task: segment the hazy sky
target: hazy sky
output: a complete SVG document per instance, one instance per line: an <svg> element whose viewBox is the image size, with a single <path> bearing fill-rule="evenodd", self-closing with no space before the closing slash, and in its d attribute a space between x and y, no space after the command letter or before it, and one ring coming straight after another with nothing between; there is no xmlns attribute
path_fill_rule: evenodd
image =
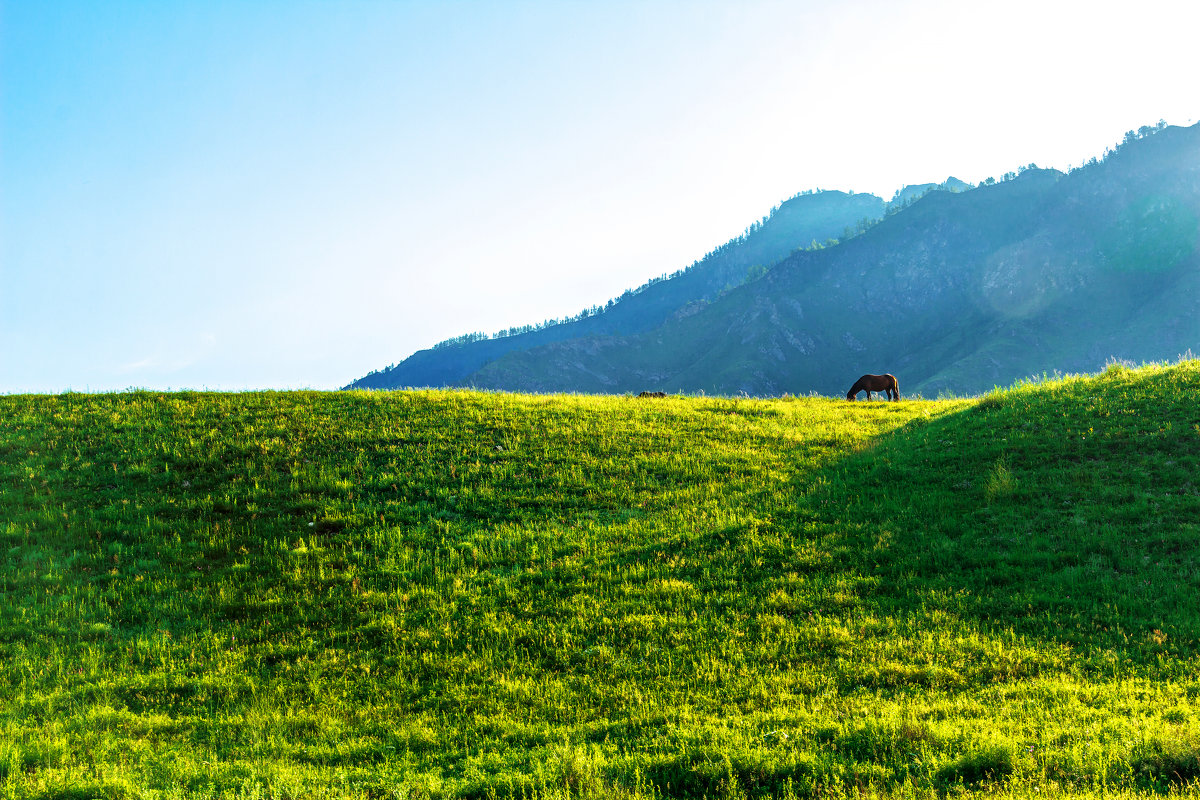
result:
<svg viewBox="0 0 1200 800"><path fill-rule="evenodd" d="M218 2L0 0L0 392L164 388L334 388L450 336L567 315L692 262L798 191L814 187L891 194L900 186L955 177L974 182L1029 163L1064 168L1101 154L1131 129L1159 121L1187 125L1200 116L1195 43L1200 3L1180 2L935 1L718 2Z"/></svg>

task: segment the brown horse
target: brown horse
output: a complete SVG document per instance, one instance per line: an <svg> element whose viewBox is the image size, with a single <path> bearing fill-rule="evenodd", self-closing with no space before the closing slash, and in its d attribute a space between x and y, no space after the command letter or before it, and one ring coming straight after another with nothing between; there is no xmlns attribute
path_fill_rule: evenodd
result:
<svg viewBox="0 0 1200 800"><path fill-rule="evenodd" d="M871 400L871 392L885 392L889 398L894 401L899 399L898 382L895 376L890 374L878 375L866 374L857 380L847 394L847 400L856 400L857 394L862 391L867 391L867 399Z"/></svg>

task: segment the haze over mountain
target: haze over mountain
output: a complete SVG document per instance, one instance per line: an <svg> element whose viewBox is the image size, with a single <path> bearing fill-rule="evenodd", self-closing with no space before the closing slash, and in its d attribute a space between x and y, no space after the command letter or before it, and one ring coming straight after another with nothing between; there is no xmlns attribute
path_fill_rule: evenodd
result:
<svg viewBox="0 0 1200 800"><path fill-rule="evenodd" d="M781 204L766 217L748 227L743 235L722 245L686 269L658 279L563 322L530 326L493 339L481 334L468 334L419 352L399 364L356 381L350 388L388 388L400 386L442 386L459 384L472 373L505 354L564 340L594 336L629 335L645 332L665 323L673 315L691 313L723 292L746 281L749 274L762 272L800 246L812 246L845 234L846 228L881 217L887 204L875 195L827 191L801 194Z"/></svg>
<svg viewBox="0 0 1200 800"><path fill-rule="evenodd" d="M1105 156L1069 173L1029 167L973 189L959 181L906 187L888 204L876 196L833 192L799 195L691 267L569 321L495 339L466 338L415 354L392 368L358 379L351 387L462 386L520 391L636 392L646 389L730 394L841 393L863 372L894 372L904 393L977 392L1041 372L1096 370L1112 357L1136 361L1173 358L1200 345L1200 126L1184 127L1142 128Z"/></svg>

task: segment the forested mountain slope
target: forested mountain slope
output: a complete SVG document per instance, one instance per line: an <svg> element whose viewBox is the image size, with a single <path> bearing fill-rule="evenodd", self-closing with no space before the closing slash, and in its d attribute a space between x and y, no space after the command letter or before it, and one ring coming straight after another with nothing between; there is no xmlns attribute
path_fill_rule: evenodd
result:
<svg viewBox="0 0 1200 800"><path fill-rule="evenodd" d="M1104 159L1066 174L1034 168L1002 182L959 193L932 192L836 247L794 253L761 277L725 294L690 316L669 319L656 329L631 336L595 336L507 354L461 381L476 387L533 391L627 392L648 389L732 394L841 393L862 373L889 371L900 376L902 391L975 393L1040 372L1096 370L1111 358L1134 360L1171 359L1200 345L1200 125L1130 137Z"/></svg>
<svg viewBox="0 0 1200 800"><path fill-rule="evenodd" d="M700 261L665 280L657 280L608 303L596 313L562 323L536 327L523 333L497 338L477 338L468 336L419 352L393 366L358 379L346 388L393 388L409 386L445 386L467 382L468 375L506 354L560 341L595 336L630 335L654 329L673 317L694 313L725 290L735 287L798 249L843 236L847 229L882 217L886 206L883 200L870 194L822 191L797 195L773 210L771 214L748 228L745 234L715 249Z"/></svg>

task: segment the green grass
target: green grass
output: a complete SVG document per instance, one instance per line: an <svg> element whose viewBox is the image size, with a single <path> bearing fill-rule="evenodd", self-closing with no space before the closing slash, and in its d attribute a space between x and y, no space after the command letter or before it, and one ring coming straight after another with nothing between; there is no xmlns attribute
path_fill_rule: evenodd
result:
<svg viewBox="0 0 1200 800"><path fill-rule="evenodd" d="M976 400L878 402L505 395L461 392L57 395L0 397L0 794L6 797L506 797L1105 796L1200 793L1200 361L1014 386Z"/></svg>

